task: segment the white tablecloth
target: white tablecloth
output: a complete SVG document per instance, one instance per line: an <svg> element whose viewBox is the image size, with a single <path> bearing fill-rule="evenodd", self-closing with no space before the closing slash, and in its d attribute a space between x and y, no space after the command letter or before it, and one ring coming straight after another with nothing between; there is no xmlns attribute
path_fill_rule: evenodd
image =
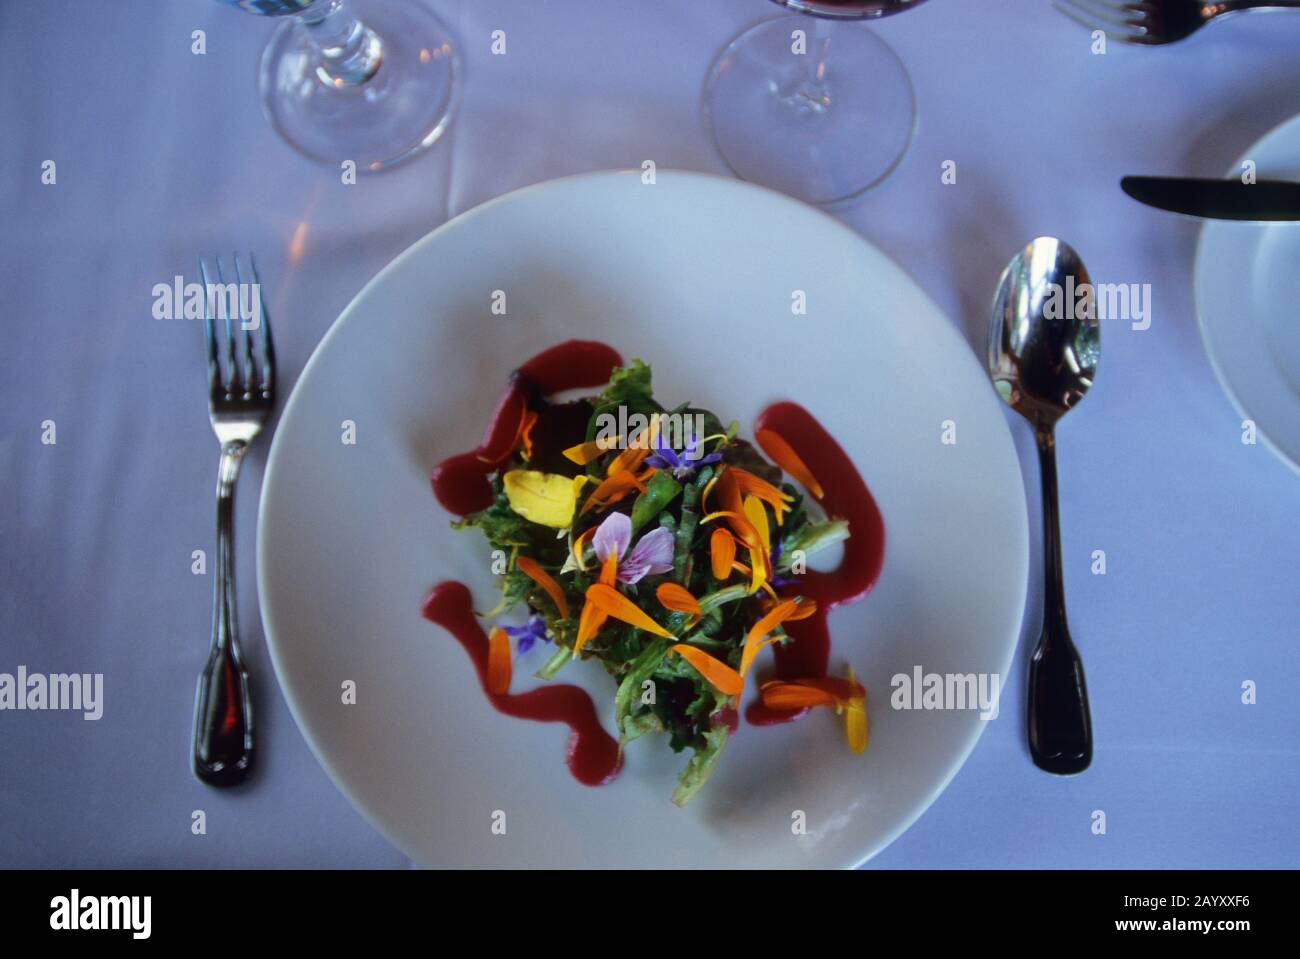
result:
<svg viewBox="0 0 1300 959"><path fill-rule="evenodd" d="M203 354L195 324L152 319L152 286L192 272L198 252L255 249L269 291L284 384L291 384L328 326L369 277L412 242L453 215L516 187L565 174L641 163L725 173L699 122L700 83L715 51L743 27L779 12L763 0L430 0L461 37L467 70L460 113L448 138L414 163L351 185L290 151L260 116L254 68L271 24L209 0L12 0L0 6L0 281L5 309L0 364L0 671L103 672L104 718L92 723L71 712L0 712L0 866L401 866L408 862L351 809L310 754L279 693L255 616L254 511L267 443L253 449L238 504L238 571L247 657L257 684L261 749L257 779L241 793L217 793L195 782L187 767L194 685L209 639L211 576L191 575L191 551L212 548L216 446L205 419ZM1125 172L1218 175L1258 136L1300 109L1300 15L1282 13L1230 19L1173 48L1091 50L1090 36L1039 0L935 0L877 27L913 72L921 118L914 147L892 179L839 216L908 269L981 351L992 289L1007 258L1035 234L1061 234L1080 249L1097 282L1151 283L1154 309L1150 330L1108 325L1098 385L1059 431L1063 538L1070 617L1092 691L1097 760L1087 775L1062 781L1037 771L1026 755L1022 650L1000 714L946 792L873 866L1300 866L1300 646L1297 626L1300 478L1264 448L1240 443L1240 419L1217 385L1197 332L1190 274L1198 224L1138 207L1117 189ZM1013 422L1032 491L1037 489L1028 430ZM1026 633L1035 633L1042 605L1034 565ZM507 30L508 55L489 55L492 30ZM1106 550L1107 575L1090 574L1092 550ZM41 185L42 161L57 161L57 183ZM1242 681L1258 684L1258 704L1241 704ZM194 29L206 30L207 54L190 53ZM957 162L957 185L941 184L943 161ZM190 831L195 809L207 813L206 836ZM1107 813L1106 835L1092 833L1094 809ZM43 421L55 421L57 443L41 443ZM298 232L303 254L290 266L287 249Z"/></svg>

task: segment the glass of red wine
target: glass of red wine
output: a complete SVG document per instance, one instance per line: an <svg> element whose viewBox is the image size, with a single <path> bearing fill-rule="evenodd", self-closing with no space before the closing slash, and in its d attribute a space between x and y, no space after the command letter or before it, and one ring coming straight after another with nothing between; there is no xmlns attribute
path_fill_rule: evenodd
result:
<svg viewBox="0 0 1300 959"><path fill-rule="evenodd" d="M313 159L331 163L354 161L358 170L380 170L409 158L435 143L447 127L455 101L459 51L449 29L418 0L223 0L246 11L260 15L286 18L262 54L258 82L264 111L276 130L293 146Z"/></svg>
<svg viewBox="0 0 1300 959"><path fill-rule="evenodd" d="M765 21L745 31L721 51L710 70L702 99L705 121L724 160L736 175L819 205L852 199L881 182L895 169L911 143L916 121L915 97L909 75L895 52L861 21L905 12L925 0L774 0L800 14Z"/></svg>

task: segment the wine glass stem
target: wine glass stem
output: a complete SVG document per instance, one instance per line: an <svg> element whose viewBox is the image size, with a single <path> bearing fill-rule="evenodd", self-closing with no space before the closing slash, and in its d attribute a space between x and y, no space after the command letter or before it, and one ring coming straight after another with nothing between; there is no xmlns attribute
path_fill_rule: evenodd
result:
<svg viewBox="0 0 1300 959"><path fill-rule="evenodd" d="M317 76L323 82L332 86L355 86L365 83L378 71L383 58L383 46L379 37L351 14L347 0L328 0L325 4L300 18L301 25L317 50L318 60L316 67Z"/></svg>
<svg viewBox="0 0 1300 959"><path fill-rule="evenodd" d="M808 39L807 72L799 91L799 96L805 101L807 106L818 112L829 108L831 100L830 91L826 82L828 57L833 23L826 18L812 17L812 28L811 35Z"/></svg>

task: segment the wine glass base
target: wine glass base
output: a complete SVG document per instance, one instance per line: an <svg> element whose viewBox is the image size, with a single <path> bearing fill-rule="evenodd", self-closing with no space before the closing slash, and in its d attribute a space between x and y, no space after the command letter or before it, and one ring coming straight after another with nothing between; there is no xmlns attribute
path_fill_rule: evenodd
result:
<svg viewBox="0 0 1300 959"><path fill-rule="evenodd" d="M916 121L915 97L909 75L893 49L861 23L819 21L803 16L790 16L762 22L741 34L720 53L709 72L703 99L704 120L724 161L738 177L776 189L810 203L826 205L854 198L884 180L897 166L912 142ZM798 54L796 31L803 31L806 52Z"/></svg>
<svg viewBox="0 0 1300 959"><path fill-rule="evenodd" d="M415 0L399 3L353 0L350 5L358 19L380 39L383 57L372 77L356 85L333 82L318 70L319 56L304 27L292 20L277 30L263 54L258 78L264 112L277 131L295 148L313 159L333 164L353 161L359 171L376 171L393 166L427 149L441 137L451 118L456 98L459 48L450 31L431 11Z"/></svg>

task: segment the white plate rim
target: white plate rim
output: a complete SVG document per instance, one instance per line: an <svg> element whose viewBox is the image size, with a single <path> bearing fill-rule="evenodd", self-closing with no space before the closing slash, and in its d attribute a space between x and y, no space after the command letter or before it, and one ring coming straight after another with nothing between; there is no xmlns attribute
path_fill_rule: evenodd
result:
<svg viewBox="0 0 1300 959"><path fill-rule="evenodd" d="M256 552L259 605L265 639L279 687L295 723L311 751L334 785L360 815L396 849L418 865L421 861L409 851L403 839L369 805L366 800L345 785L345 778L309 726L289 683L283 650L274 637L268 599L272 594L268 572L267 499L282 448L278 427L267 458L259 499ZM301 400L301 387L326 350L371 291L426 246L461 223L524 195L545 190L557 184L641 175L638 169L607 169L575 174L529 184L492 198L445 221L409 245L365 283L321 337L298 376L277 422L283 424ZM978 364L979 360L950 318L905 267L828 211L801 202L785 194L747 181L690 170L660 168L656 174L714 182L729 188L739 188L775 197L814 213L846 238L888 261L946 323L938 324L937 335L949 337ZM969 729L941 779L894 828L875 843L826 868L858 869L909 830L941 795L964 766L984 732L985 722L977 722ZM998 675L1009 677L1021 639L1028 593L1029 553L1028 507L1018 513L1017 542L1024 547L1016 551L1017 567L1009 581L1016 589L1015 633L1008 640ZM1022 467L1015 472L1020 486L1019 501L1026 503Z"/></svg>
<svg viewBox="0 0 1300 959"><path fill-rule="evenodd" d="M1204 300L1204 287L1208 280L1207 244L1210 234L1224 225L1214 220L1206 220L1199 232L1193 268L1193 297L1199 332L1204 350L1219 386L1238 415L1255 422L1257 436L1270 451L1294 472L1300 475L1300 454L1293 455L1282 447L1260 424L1241 399L1214 347L1209 329ZM1254 142L1224 174L1229 178L1235 178L1245 162L1258 158L1260 151L1270 145L1270 141L1293 130L1300 136L1300 113L1274 126Z"/></svg>

